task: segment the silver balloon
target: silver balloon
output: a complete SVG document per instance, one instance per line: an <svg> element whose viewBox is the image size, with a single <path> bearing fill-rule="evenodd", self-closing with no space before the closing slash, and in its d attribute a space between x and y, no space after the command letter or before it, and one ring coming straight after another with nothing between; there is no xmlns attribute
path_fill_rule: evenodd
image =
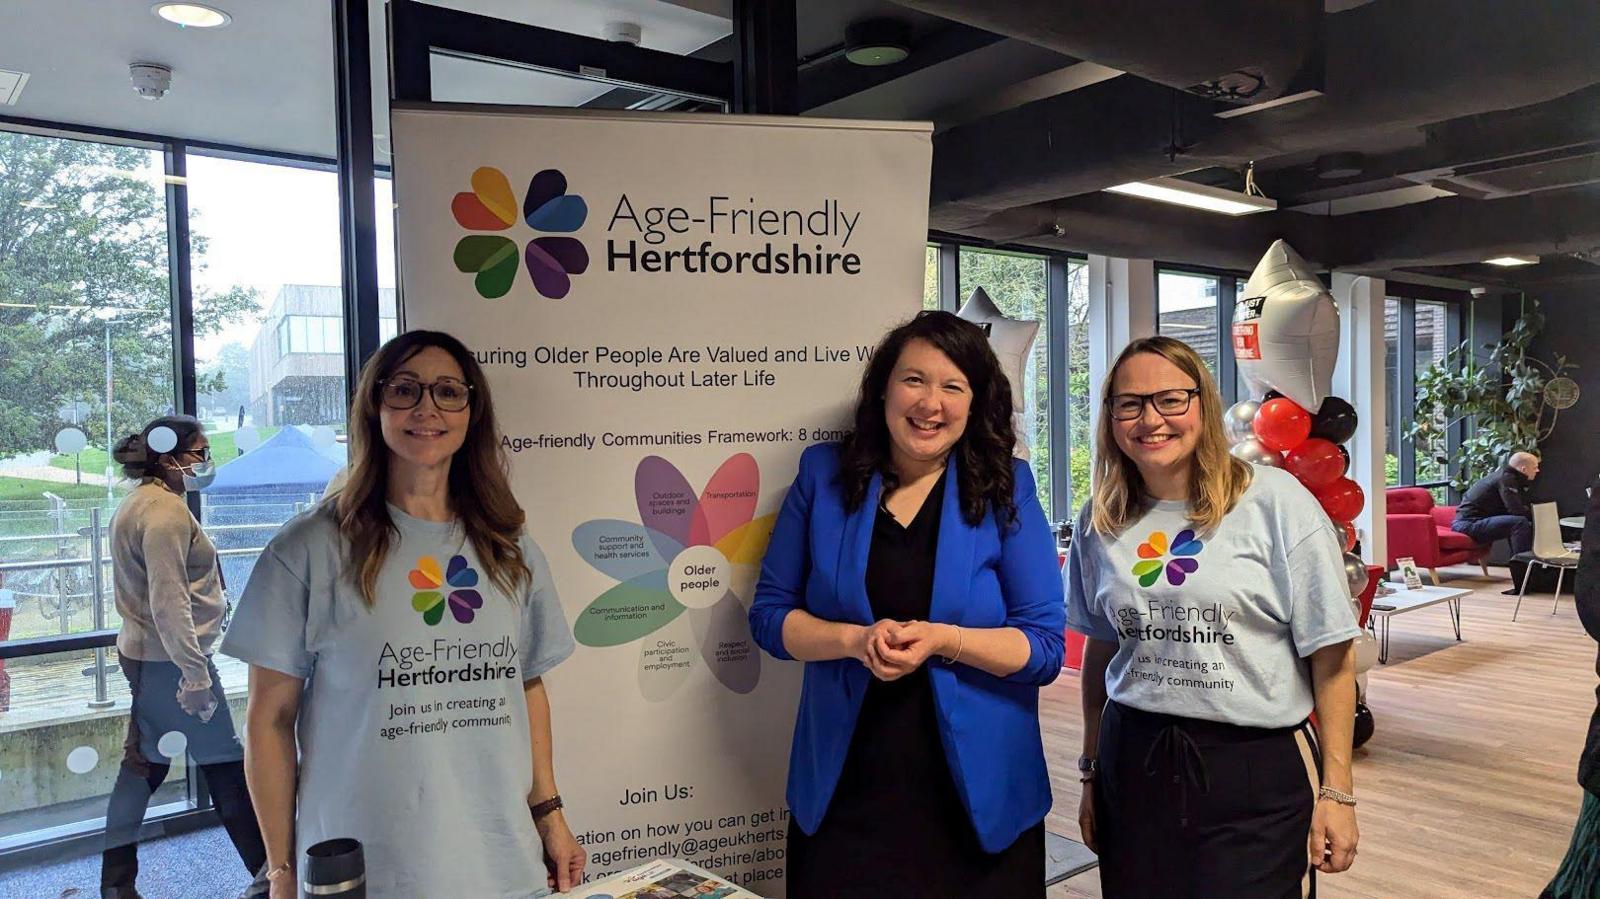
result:
<svg viewBox="0 0 1600 899"><path fill-rule="evenodd" d="M1283 468L1283 460L1281 455L1264 444L1258 439L1251 437L1236 444L1230 449L1230 453L1237 458L1258 465Z"/></svg>
<svg viewBox="0 0 1600 899"><path fill-rule="evenodd" d="M1225 431L1230 444L1235 444L1254 437L1253 422L1261 403L1255 400L1243 400L1233 405L1224 414Z"/></svg>
<svg viewBox="0 0 1600 899"><path fill-rule="evenodd" d="M1344 568L1350 592L1352 597L1358 597L1366 588L1368 584L1368 574L1367 567L1363 559L1354 553L1348 552L1343 555Z"/></svg>

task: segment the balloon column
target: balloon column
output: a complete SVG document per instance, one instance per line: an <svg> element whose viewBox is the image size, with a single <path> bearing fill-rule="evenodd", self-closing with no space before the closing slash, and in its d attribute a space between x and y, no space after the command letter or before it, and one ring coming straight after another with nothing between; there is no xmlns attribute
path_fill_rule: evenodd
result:
<svg viewBox="0 0 1600 899"><path fill-rule="evenodd" d="M1351 455L1342 445L1356 433L1358 414L1348 401L1331 395L1331 380L1339 344L1338 313L1333 297L1310 266L1281 239L1269 248L1246 284L1235 308L1232 342L1238 370L1262 399L1245 399L1227 410L1223 420L1235 456L1253 464L1283 468L1296 477L1320 503L1341 539L1351 598L1358 597L1367 584L1366 564L1354 551L1358 536L1353 521L1365 506L1362 487L1347 476Z"/></svg>

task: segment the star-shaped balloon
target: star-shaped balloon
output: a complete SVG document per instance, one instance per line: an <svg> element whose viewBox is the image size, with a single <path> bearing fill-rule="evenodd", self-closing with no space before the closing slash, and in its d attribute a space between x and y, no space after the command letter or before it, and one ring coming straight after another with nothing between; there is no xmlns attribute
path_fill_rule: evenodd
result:
<svg viewBox="0 0 1600 899"><path fill-rule="evenodd" d="M1337 358L1340 339L1338 313L1334 299L1308 263L1282 239L1274 242L1253 271L1236 305L1232 331L1233 347L1239 371L1251 384L1258 396L1274 389L1314 414L1331 391L1331 380Z"/></svg>
<svg viewBox="0 0 1600 899"><path fill-rule="evenodd" d="M957 313L958 317L979 325L988 335L990 344L1010 384L1014 414L1013 423L1016 435L1015 455L1026 460L1029 456L1025 425L1023 384L1026 365L1039 329L1039 322L1009 318L993 302L984 290L980 287L975 289Z"/></svg>

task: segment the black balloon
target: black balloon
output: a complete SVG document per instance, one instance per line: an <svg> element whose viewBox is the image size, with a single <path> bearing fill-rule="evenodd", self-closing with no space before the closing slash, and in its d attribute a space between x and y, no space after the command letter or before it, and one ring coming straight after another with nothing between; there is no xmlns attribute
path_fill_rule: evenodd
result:
<svg viewBox="0 0 1600 899"><path fill-rule="evenodd" d="M1364 702L1358 702L1356 708L1353 737L1353 748L1359 748L1371 739L1375 730L1375 721L1370 709Z"/></svg>
<svg viewBox="0 0 1600 899"><path fill-rule="evenodd" d="M1344 399L1337 397L1327 397L1313 417L1311 436L1325 439L1336 444L1342 444L1349 440L1356 432L1358 419L1355 409Z"/></svg>
<svg viewBox="0 0 1600 899"><path fill-rule="evenodd" d="M1285 395L1276 390L1268 390L1264 396L1262 402L1273 399L1282 397Z"/></svg>
<svg viewBox="0 0 1600 899"><path fill-rule="evenodd" d="M1351 462L1351 457L1348 449L1342 445L1338 445L1337 448L1343 457L1344 465L1344 470L1341 476L1348 474Z"/></svg>

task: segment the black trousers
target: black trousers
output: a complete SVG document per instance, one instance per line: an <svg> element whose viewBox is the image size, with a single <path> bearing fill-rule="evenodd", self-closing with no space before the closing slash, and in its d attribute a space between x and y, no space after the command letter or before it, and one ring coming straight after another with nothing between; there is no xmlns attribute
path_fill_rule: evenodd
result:
<svg viewBox="0 0 1600 899"><path fill-rule="evenodd" d="M1303 899L1315 896L1314 872L1308 865L1308 836L1320 781L1320 753L1310 723L1284 729L1258 729L1146 712L1109 701L1102 716L1095 812L1103 896L1107 899Z"/></svg>
<svg viewBox="0 0 1600 899"><path fill-rule="evenodd" d="M242 747L237 739L219 674L208 660L217 709L208 723L185 713L176 701L181 670L172 662L142 661L122 656L119 664L130 685L132 704L123 758L108 804L105 847L102 858L101 887L134 887L138 872L137 837L152 795L166 779L171 765L157 748L162 736L174 732L184 735L188 754L203 773L224 827L249 873L253 875L265 866L266 854L245 780Z"/></svg>

